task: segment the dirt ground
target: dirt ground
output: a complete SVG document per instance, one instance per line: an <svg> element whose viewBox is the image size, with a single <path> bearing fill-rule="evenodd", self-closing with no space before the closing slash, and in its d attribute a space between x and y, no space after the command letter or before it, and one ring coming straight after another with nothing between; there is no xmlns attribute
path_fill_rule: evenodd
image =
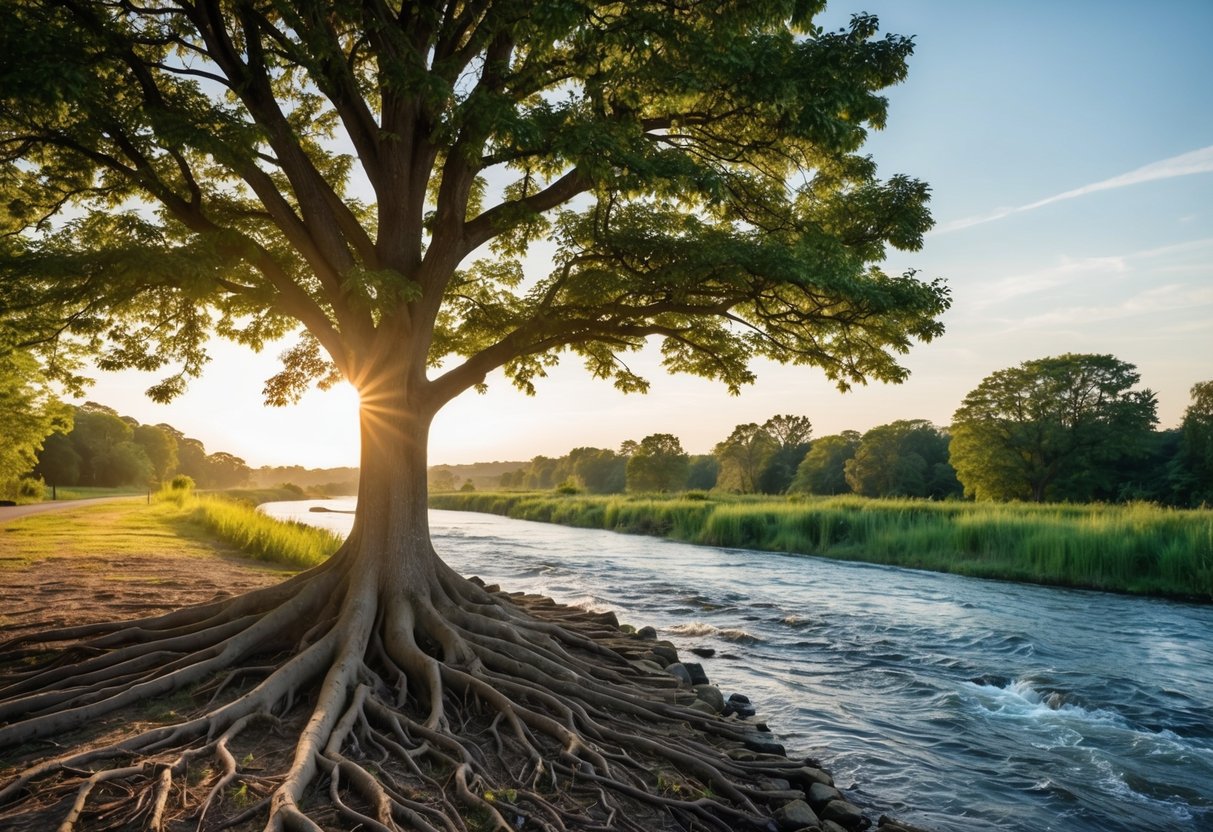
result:
<svg viewBox="0 0 1213 832"><path fill-rule="evenodd" d="M266 564L230 555L201 558L150 555L109 558L62 556L44 558L23 567L0 563L0 585L0 642L29 630L141 617L229 596L279 582L292 571L274 569ZM0 549L0 561L7 559Z"/></svg>

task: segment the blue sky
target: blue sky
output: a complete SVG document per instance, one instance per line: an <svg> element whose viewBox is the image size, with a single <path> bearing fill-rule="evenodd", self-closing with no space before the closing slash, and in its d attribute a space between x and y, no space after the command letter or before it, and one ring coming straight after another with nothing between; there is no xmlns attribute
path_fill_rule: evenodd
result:
<svg viewBox="0 0 1213 832"><path fill-rule="evenodd" d="M653 390L646 396L622 396L568 360L529 399L493 377L488 395L468 394L439 414L431 439L431 462L453 463L562 454L578 444L608 447L655 432L674 433L694 453L707 452L736 425L783 413L807 415L820 435L915 417L946 425L964 394L991 372L1025 360L1068 352L1110 353L1137 366L1144 385L1158 393L1161 426L1177 426L1194 382L1213 378L1213 47L1213 1L1167 0L1151 4L1120 2L952 2L948 0L874 0L832 4L822 22L833 29L861 9L879 15L883 30L916 37L908 81L891 91L889 125L867 143L884 176L905 172L932 184L935 226L921 252L893 252L886 266L895 272L911 267L949 282L955 299L943 338L915 348L905 361L914 374L905 385L867 387L841 395L814 369L758 365L759 383L736 398L709 382L651 372ZM101 375L88 397L145 422L169 422L216 450L235 452L252 464L356 465L355 398L350 391L310 394L295 408L265 409L258 398L262 380L275 370L275 347L259 356L221 345L206 377L172 406L155 405L140 396L150 379L132 374Z"/></svg>

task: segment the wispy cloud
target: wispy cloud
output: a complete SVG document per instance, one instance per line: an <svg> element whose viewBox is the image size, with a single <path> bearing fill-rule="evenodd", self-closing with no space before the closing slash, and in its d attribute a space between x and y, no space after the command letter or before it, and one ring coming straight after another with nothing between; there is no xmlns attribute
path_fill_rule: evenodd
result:
<svg viewBox="0 0 1213 832"><path fill-rule="evenodd" d="M1195 309L1213 304L1213 287L1194 286L1182 284L1170 284L1150 288L1117 303L1101 305L1075 306L1055 309L1023 320L1020 325L1024 329L1088 326L1144 315L1155 315ZM1204 318L1203 325L1208 328L1208 319Z"/></svg>
<svg viewBox="0 0 1213 832"><path fill-rule="evenodd" d="M947 233L998 220L1012 215L1026 212L1055 203L1080 197L1097 192L1121 188L1148 182L1197 174L1213 172L1213 144L1206 147L1146 165L1123 174L1067 191L1017 207L999 209L987 214L955 220L938 226L932 233L938 234Z"/></svg>

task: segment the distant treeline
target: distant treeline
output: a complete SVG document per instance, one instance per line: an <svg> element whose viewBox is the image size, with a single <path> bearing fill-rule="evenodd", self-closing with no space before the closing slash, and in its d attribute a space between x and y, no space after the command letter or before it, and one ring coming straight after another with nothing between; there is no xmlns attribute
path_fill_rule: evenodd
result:
<svg viewBox="0 0 1213 832"><path fill-rule="evenodd" d="M188 476L202 489L265 488L290 483L310 491L338 495L357 493L357 468L305 469L299 466L250 468L242 458L223 451L208 452L200 440L186 436L170 424L146 425L107 406L89 401L71 412L71 429L50 434L37 453L33 474L49 487L149 487L166 482L178 475Z"/></svg>
<svg viewBox="0 0 1213 832"><path fill-rule="evenodd" d="M102 487L138 486L145 487L167 482L176 475L187 475L201 488L225 488L245 485L251 471L243 459L223 451L208 453L202 441L189 437L169 424L147 425L104 405L88 402L74 409L70 431L51 433L38 453L34 474L51 487L81 486Z"/></svg>
<svg viewBox="0 0 1213 832"><path fill-rule="evenodd" d="M689 455L674 434L656 434L625 443L617 450L581 446L560 457L539 456L499 477L496 485L504 490L561 490L594 494L671 493L692 490L745 494L800 494L945 499L965 496L981 500L1052 502L1113 502L1146 501L1175 506L1199 506L1213 502L1213 381L1196 384L1180 428L1158 431L1154 393L1132 389L1139 379L1133 367L1107 355L1067 355L1033 361L992 374L967 396L947 428L922 420L900 420L860 433L852 430L813 439L811 421L805 416L777 415L763 423L740 424L707 455ZM451 478L433 490L454 490L458 484Z"/></svg>

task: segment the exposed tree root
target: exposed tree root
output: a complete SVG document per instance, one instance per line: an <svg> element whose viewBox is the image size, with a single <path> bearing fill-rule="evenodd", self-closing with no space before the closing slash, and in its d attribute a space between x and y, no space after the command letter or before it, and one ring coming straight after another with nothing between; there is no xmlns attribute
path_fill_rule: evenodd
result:
<svg viewBox="0 0 1213 832"><path fill-rule="evenodd" d="M371 570L351 568L353 558L341 552L325 565L275 587L139 621L92 625L20 637L0 646L0 744L12 775L0 787L0 822L37 808L52 812L59 829L218 829L315 830L330 828L440 832L534 830L769 829L772 809L797 795L773 777L796 781L797 762L742 753L746 726L688 707L695 697L669 676L634 662L648 647L598 616L530 597L510 597L461 578L436 561L438 577L415 592L388 594ZM98 726L136 706L175 692L195 709L190 715L80 744L64 752L45 739Z"/></svg>

